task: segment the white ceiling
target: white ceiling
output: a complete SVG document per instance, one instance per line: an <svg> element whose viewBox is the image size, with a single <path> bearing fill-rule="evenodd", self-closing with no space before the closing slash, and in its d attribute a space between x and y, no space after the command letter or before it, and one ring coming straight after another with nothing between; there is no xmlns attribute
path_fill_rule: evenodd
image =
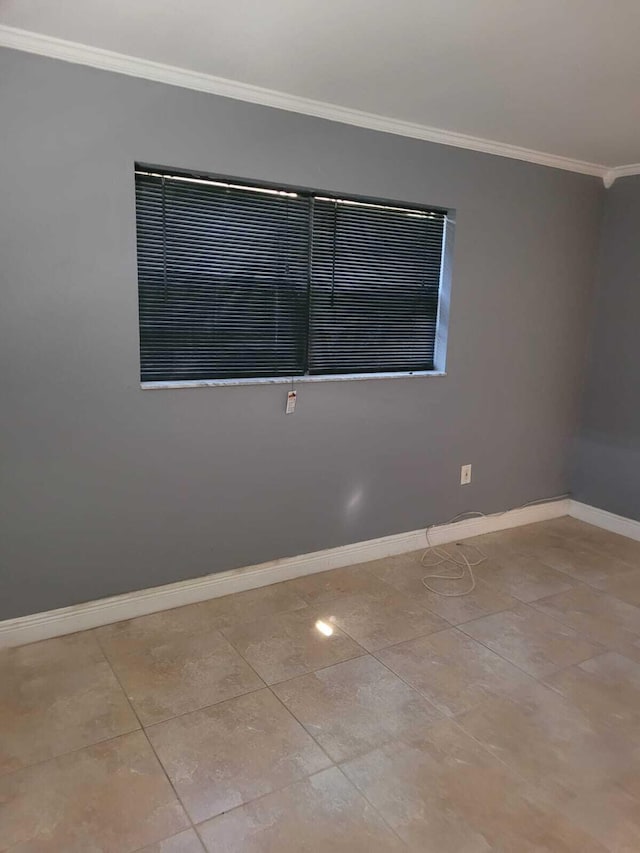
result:
<svg viewBox="0 0 640 853"><path fill-rule="evenodd" d="M610 167L640 162L640 0L0 0L0 25L27 30L350 109Z"/></svg>

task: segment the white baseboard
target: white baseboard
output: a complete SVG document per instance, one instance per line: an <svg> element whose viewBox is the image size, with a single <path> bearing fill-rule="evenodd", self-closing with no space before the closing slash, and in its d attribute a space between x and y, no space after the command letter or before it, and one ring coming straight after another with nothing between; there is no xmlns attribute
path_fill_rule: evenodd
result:
<svg viewBox="0 0 640 853"><path fill-rule="evenodd" d="M425 529L384 537L298 556L196 578L0 622L0 647L15 646L89 629L143 615L268 585L315 573L421 549L426 547ZM431 545L442 544L474 536L567 515L571 501L564 499L530 506L435 527L430 530Z"/></svg>
<svg viewBox="0 0 640 853"><path fill-rule="evenodd" d="M577 519L632 539L640 541L640 521L633 520L571 499L570 503L569 514Z"/></svg>

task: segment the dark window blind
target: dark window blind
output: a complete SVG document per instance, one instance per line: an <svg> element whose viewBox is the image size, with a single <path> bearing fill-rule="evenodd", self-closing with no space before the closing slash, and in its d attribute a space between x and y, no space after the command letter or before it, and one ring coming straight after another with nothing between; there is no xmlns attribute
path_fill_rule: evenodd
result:
<svg viewBox="0 0 640 853"><path fill-rule="evenodd" d="M445 215L440 211L412 210L377 204L325 198L308 193L244 187L226 182L139 171L136 178L141 376L143 381L249 378L326 374L428 370L433 368L441 261Z"/></svg>
<svg viewBox="0 0 640 853"><path fill-rule="evenodd" d="M313 228L313 270L311 296L311 337L309 371L314 374L429 370L433 368L437 318L444 221L443 213L414 211L316 198L314 205Z"/></svg>
<svg viewBox="0 0 640 853"><path fill-rule="evenodd" d="M297 375L305 369L308 304L308 235L309 199L299 196L231 188L219 185L137 174L136 178L141 370L142 381Z"/></svg>

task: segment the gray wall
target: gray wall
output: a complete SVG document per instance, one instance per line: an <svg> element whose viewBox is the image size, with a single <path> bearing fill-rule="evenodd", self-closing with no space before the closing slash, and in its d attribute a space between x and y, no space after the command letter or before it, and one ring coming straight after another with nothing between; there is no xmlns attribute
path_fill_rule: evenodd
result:
<svg viewBox="0 0 640 853"><path fill-rule="evenodd" d="M3 120L0 164L2 479L0 521L1 619L235 567L423 527L469 509L492 512L565 491L569 486L568 451L577 423L594 258L603 188L595 178L366 130L4 50L0 51L0 107ZM300 386L296 414L284 416L286 385L156 391L139 389L133 164L135 160L458 209L447 377L322 383ZM459 465L473 463L473 484L459 487Z"/></svg>
<svg viewBox="0 0 640 853"><path fill-rule="evenodd" d="M624 516L640 520L640 176L618 179L606 193L598 268L597 289L593 316L582 429L576 447L573 489L576 499Z"/></svg>

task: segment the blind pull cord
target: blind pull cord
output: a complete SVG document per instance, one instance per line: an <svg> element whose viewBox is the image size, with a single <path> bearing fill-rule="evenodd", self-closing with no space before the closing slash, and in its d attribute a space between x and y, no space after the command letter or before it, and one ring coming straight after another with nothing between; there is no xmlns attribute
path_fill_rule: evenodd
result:
<svg viewBox="0 0 640 853"><path fill-rule="evenodd" d="M164 301L166 304L168 296L167 275L167 250L166 227L166 184L165 177L162 175L162 191L161 195L162 203L162 246L163 268L163 291Z"/></svg>
<svg viewBox="0 0 640 853"><path fill-rule="evenodd" d="M334 203L333 230L333 241L332 264L332 278L330 302L332 308L334 306L335 284L336 261L337 251L337 231L338 209L338 204L336 200Z"/></svg>

